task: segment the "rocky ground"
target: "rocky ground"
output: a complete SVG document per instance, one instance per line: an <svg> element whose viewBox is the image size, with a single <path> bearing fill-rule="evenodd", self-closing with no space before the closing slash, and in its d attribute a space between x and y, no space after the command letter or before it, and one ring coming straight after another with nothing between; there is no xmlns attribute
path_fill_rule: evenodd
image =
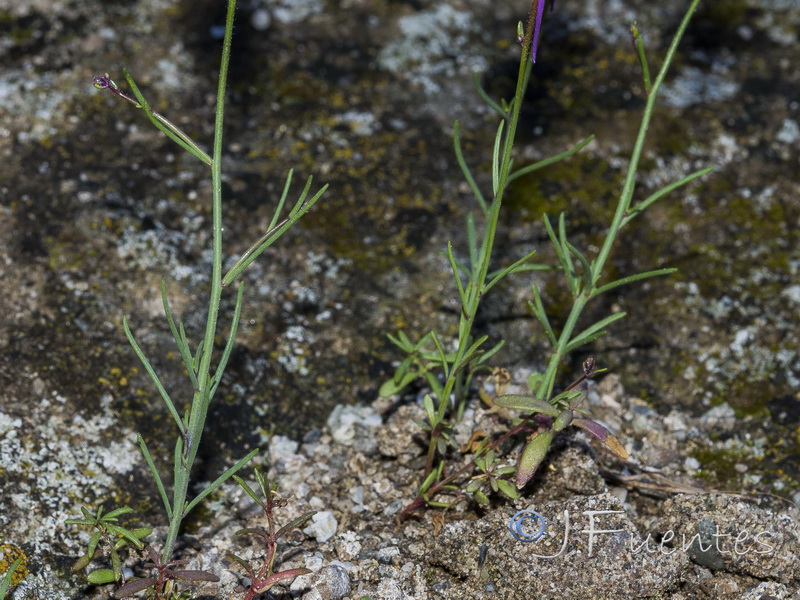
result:
<svg viewBox="0 0 800 600"><path fill-rule="evenodd" d="M462 498L450 510L423 509L398 525L395 518L412 499L420 479L424 439L414 420L425 418L420 405L385 399L368 406L337 406L324 427L310 431L299 441L281 435L270 439L267 454L256 461L279 485L289 504L276 512L278 524L317 510L310 523L286 536L275 564L280 570L305 567L314 572L273 590L278 597L330 600L367 597L375 600L485 598L523 599L648 598L797 599L800 586L798 508L786 500L757 493L716 492L699 480L700 465L684 450L698 444L729 450L738 424L731 414L715 409L695 419L677 410L661 417L638 398L626 395L616 376L608 376L590 392L589 403L595 417L619 430L622 443L634 454L627 462L612 457L580 434L560 437L537 479L517 501L499 499L484 509ZM182 539L177 552L194 567L215 573L222 581L196 589L200 598L235 598L243 593L247 580L226 555L229 551L255 563L265 554L262 544L234 534L242 528L266 526L261 510L237 485L229 483L192 522L192 532ZM13 598L102 598L111 590L76 586L76 577L66 578L53 566L30 558L31 574ZM474 406L457 429L456 440L465 444L473 431L499 432L508 422L506 416ZM520 510L532 510L545 518L545 534L530 544L514 538L508 524ZM732 467L743 472L759 452L739 447L741 461ZM162 527L153 534L154 543L167 532ZM717 435L729 441L708 444Z"/></svg>

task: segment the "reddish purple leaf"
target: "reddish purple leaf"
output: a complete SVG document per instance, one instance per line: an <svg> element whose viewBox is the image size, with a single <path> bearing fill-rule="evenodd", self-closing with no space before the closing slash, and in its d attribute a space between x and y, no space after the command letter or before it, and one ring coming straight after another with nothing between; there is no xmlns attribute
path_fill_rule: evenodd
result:
<svg viewBox="0 0 800 600"><path fill-rule="evenodd" d="M258 592L262 592L273 586L277 583L284 580L291 580L299 576L313 572L311 570L304 568L298 568L296 569L291 569L276 573L256 585L254 584L253 589Z"/></svg>
<svg viewBox="0 0 800 600"><path fill-rule="evenodd" d="M622 459L626 459L630 456L624 447L614 435L609 432L609 430L595 421L587 419L574 419L572 424L588 432L600 441L614 453Z"/></svg>
<svg viewBox="0 0 800 600"><path fill-rule="evenodd" d="M114 594L114 598L125 598L135 593L154 586L159 581L154 578L144 578L128 582L119 588Z"/></svg>

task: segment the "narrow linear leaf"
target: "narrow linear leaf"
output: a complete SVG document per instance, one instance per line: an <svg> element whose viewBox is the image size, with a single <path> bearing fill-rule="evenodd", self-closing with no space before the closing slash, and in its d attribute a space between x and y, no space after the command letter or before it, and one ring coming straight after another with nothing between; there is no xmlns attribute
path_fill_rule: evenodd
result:
<svg viewBox="0 0 800 600"><path fill-rule="evenodd" d="M265 498L272 497L273 492L277 492L277 483L270 483L268 476L264 476L262 472L256 466L254 469L254 475Z"/></svg>
<svg viewBox="0 0 800 600"><path fill-rule="evenodd" d="M85 518L72 518L65 520L65 524L84 525L93 525L96 521L91 512L86 509L85 507L81 506L80 508Z"/></svg>
<svg viewBox="0 0 800 600"><path fill-rule="evenodd" d="M435 427L438 423L437 417L433 401L430 395L426 394L423 399L423 407L426 414L428 418L428 421L431 427Z"/></svg>
<svg viewBox="0 0 800 600"><path fill-rule="evenodd" d="M290 210L289 216L292 217L298 213L303 207L306 201L306 198L310 190L313 179L313 176L309 176L306 181L306 183L299 197L291 211Z"/></svg>
<svg viewBox="0 0 800 600"><path fill-rule="evenodd" d="M577 143L575 146L559 154L537 162L531 165L526 166L519 169L510 174L508 178L508 183L517 178L544 167L564 159L578 152L592 141L595 137L593 134Z"/></svg>
<svg viewBox="0 0 800 600"><path fill-rule="evenodd" d="M469 282L471 275L470 269L468 265L458 260L453 253L454 260L458 271L462 273L464 277L466 277L467 281ZM449 260L449 258L446 251L441 254Z"/></svg>
<svg viewBox="0 0 800 600"><path fill-rule="evenodd" d="M442 384L436 375L430 371L426 371L424 374L425 379L428 384L436 397L437 397L442 404L446 404L446 400L444 398L444 388Z"/></svg>
<svg viewBox="0 0 800 600"><path fill-rule="evenodd" d="M664 196L677 189L687 184L695 179L714 171L714 167L706 167L690 174L679 180L660 189L644 200L629 210L628 214L621 223L621 227L625 226L630 221L645 210L652 204Z"/></svg>
<svg viewBox="0 0 800 600"><path fill-rule="evenodd" d="M152 533L152 529L147 527L137 528L133 530L129 530L131 534L139 540L141 540L146 537ZM119 550L126 546L128 543L126 539L120 538L114 545L114 550Z"/></svg>
<svg viewBox="0 0 800 600"><path fill-rule="evenodd" d="M86 565L92 560L95 555L96 550L99 543L102 538L103 532L101 531L96 531L90 538L89 542L87 546L86 559L87 557Z"/></svg>
<svg viewBox="0 0 800 600"><path fill-rule="evenodd" d="M591 265L583 253L582 253L570 243L567 240L566 245L568 250L577 258L581 265L583 273L583 283L584 281L583 290L590 290L592 283L592 269Z"/></svg>
<svg viewBox="0 0 800 600"><path fill-rule="evenodd" d="M567 278L574 298L580 294L580 280L577 275L571 256L569 249L569 243L566 236L566 224L565 213L562 212L559 216L558 225L558 238L561 250L560 253L564 258L564 262L565 274Z"/></svg>
<svg viewBox="0 0 800 600"><path fill-rule="evenodd" d="M557 339L550 323L542 302L540 293L538 288L534 283L532 286L532 291L534 298L534 303L528 303L534 315L543 327L548 338L553 348L557 348L558 344Z"/></svg>
<svg viewBox="0 0 800 600"><path fill-rule="evenodd" d="M317 201L329 187L326 183L311 199L297 204L288 217L268 230L260 239L249 248L228 272L222 280L223 288L228 285L262 253L276 241L295 223L314 206ZM310 185L311 177L307 180Z"/></svg>
<svg viewBox="0 0 800 600"><path fill-rule="evenodd" d="M430 488L436 480L438 476L438 472L439 471L435 470L430 472L421 485L419 489L419 494L425 494Z"/></svg>
<svg viewBox="0 0 800 600"><path fill-rule="evenodd" d="M142 549L143 545L133 532L125 528L114 525L109 524L105 527L111 532L123 537L124 538L138 549Z"/></svg>
<svg viewBox="0 0 800 600"><path fill-rule="evenodd" d="M154 578L144 578L127 582L114 593L114 598L126 598L136 593L147 589L156 585L158 580Z"/></svg>
<svg viewBox="0 0 800 600"><path fill-rule="evenodd" d="M500 174L501 162L500 152L505 121L504 120L499 123L494 145L492 161L492 182L493 196L497 199L500 187Z"/></svg>
<svg viewBox="0 0 800 600"><path fill-rule="evenodd" d="M406 346L410 348L410 352L416 349L415 345L412 343L410 339L404 331L400 330L398 333L398 337Z"/></svg>
<svg viewBox="0 0 800 600"><path fill-rule="evenodd" d="M461 363L458 367L459 368L470 363L479 352L479 349L488 338L490 336L486 335L476 340L468 349L464 354Z"/></svg>
<svg viewBox="0 0 800 600"><path fill-rule="evenodd" d="M305 513L299 517L294 519L280 528L276 534L276 538L279 538L289 532L297 528L301 525L306 522L314 516L318 511L311 511Z"/></svg>
<svg viewBox="0 0 800 600"><path fill-rule="evenodd" d="M407 372L398 382L393 379L388 380L382 384L379 390L379 396L383 398L391 396L400 392L419 376L417 373L411 372Z"/></svg>
<svg viewBox="0 0 800 600"><path fill-rule="evenodd" d="M502 340L489 350L483 353L477 360L477 364L482 364L486 362L494 355L505 345L505 341Z"/></svg>
<svg viewBox="0 0 800 600"><path fill-rule="evenodd" d="M202 353L204 345L204 340L200 340L196 349L193 359L192 364L194 372L198 374L200 373L198 371L201 360ZM195 389L199 389L199 387Z"/></svg>
<svg viewBox="0 0 800 600"><path fill-rule="evenodd" d="M651 81L649 68L644 47L643 38L637 23L634 21L631 25L629 30L632 38L634 49L638 56L642 73L645 94L649 94L651 90Z"/></svg>
<svg viewBox="0 0 800 600"><path fill-rule="evenodd" d="M454 150L458 164L466 181L479 204L484 215L488 214L488 207L483 195L477 185L463 156L460 140L460 130L458 121L454 121L453 132Z"/></svg>
<svg viewBox="0 0 800 600"><path fill-rule="evenodd" d="M392 380L397 383L405 377L413 363L413 357L409 355L404 359L397 368L393 377L392 376Z"/></svg>
<svg viewBox="0 0 800 600"><path fill-rule="evenodd" d="M514 273L524 272L531 271L547 271L560 270L559 266L550 265L542 264L524 264L517 267L514 271ZM494 273L491 274L494 275Z"/></svg>
<svg viewBox="0 0 800 600"><path fill-rule="evenodd" d="M415 350L413 345L405 334L399 331L397 338L391 334L386 334L388 339L394 344L406 353L410 354Z"/></svg>
<svg viewBox="0 0 800 600"><path fill-rule="evenodd" d="M165 313L172 335L183 361L194 389L198 388L198 381L193 366L191 352L189 348L183 326L179 331L176 325L170 308L169 301L167 296L166 283L162 278L161 285L162 301Z"/></svg>
<svg viewBox="0 0 800 600"><path fill-rule="evenodd" d="M7 571L0 582L0 598L5 598L6 595L12 581L15 572L22 562L23 558L19 557L10 565Z"/></svg>
<svg viewBox="0 0 800 600"><path fill-rule="evenodd" d="M569 271L569 264L565 255L563 249L547 214L543 214L543 221L549 238L558 258L562 270Z"/></svg>
<svg viewBox="0 0 800 600"><path fill-rule="evenodd" d="M414 346L414 351L417 352L431 341L432 336L434 332L430 330L426 335L421 338ZM422 355L426 358L430 358L423 352Z"/></svg>
<svg viewBox="0 0 800 600"><path fill-rule="evenodd" d="M479 246L477 242L477 236L474 216L471 211L466 216L468 250L470 259L470 268L467 272L471 278L474 269L479 262Z"/></svg>
<svg viewBox="0 0 800 600"><path fill-rule="evenodd" d="M258 453L259 449L255 449L238 461L221 475L212 483L208 486L189 503L185 508L183 514L184 516L190 512L201 500L218 488L235 473L243 467Z"/></svg>
<svg viewBox="0 0 800 600"><path fill-rule="evenodd" d="M188 152L206 164L211 166L213 162L210 156L199 147L192 139L173 123L158 113L152 111L149 104L144 97L127 69L123 69L123 73L136 98L139 103L139 107L144 111L152 123L156 127L176 143Z"/></svg>
<svg viewBox="0 0 800 600"><path fill-rule="evenodd" d="M562 412L545 400L530 396L510 394L499 396L494 399L494 405L502 407L530 412L542 413L555 418Z"/></svg>
<svg viewBox="0 0 800 600"><path fill-rule="evenodd" d="M166 390L161 383L152 366L137 343L130 329L127 321L127 317L123 315L122 320L123 328L129 343L155 385L168 409L176 423L182 435L185 429L182 421Z"/></svg>
<svg viewBox="0 0 800 600"><path fill-rule="evenodd" d="M447 254L458 290L460 300L462 307L466 305L467 299L466 293L463 286L457 263L453 254L452 245L448 240L447 249Z"/></svg>
<svg viewBox="0 0 800 600"><path fill-rule="evenodd" d="M676 272L679 269L673 268L664 268L641 273L623 278L597 288L592 295L592 298L617 287L648 278L666 275Z"/></svg>
<svg viewBox="0 0 800 600"><path fill-rule="evenodd" d="M110 554L111 558L112 565L112 569L114 574L114 580L119 582L122 578L122 566L120 557L118 553L113 549Z"/></svg>
<svg viewBox="0 0 800 600"><path fill-rule="evenodd" d="M113 510L103 515L102 519L105 521L116 521L118 516L131 513L133 509L129 507L122 507Z"/></svg>
<svg viewBox="0 0 800 600"><path fill-rule="evenodd" d="M265 506L265 502L246 482L246 481L237 475L233 474L232 478L253 500L263 508Z"/></svg>
<svg viewBox="0 0 800 600"><path fill-rule="evenodd" d="M220 578L209 572L201 570L180 570L178 571L173 571L174 576L178 579L184 581L195 581L218 582Z"/></svg>
<svg viewBox="0 0 800 600"><path fill-rule="evenodd" d="M496 285L500 281L505 277L513 273L518 271L521 266L529 260L537 253L535 249L507 267L489 275L490 282L484 286L482 293L484 295Z"/></svg>
<svg viewBox="0 0 800 600"><path fill-rule="evenodd" d="M255 573L249 564L243 559L231 553L227 553L226 557L240 565L247 573L252 581L255 577Z"/></svg>
<svg viewBox="0 0 800 600"><path fill-rule="evenodd" d="M490 97L480 84L480 78L479 73L475 72L473 74L473 84L478 94L485 104L493 110L503 119L507 119L508 117L507 112L496 102Z"/></svg>
<svg viewBox="0 0 800 600"><path fill-rule="evenodd" d="M621 312L609 316L601 320L587 328L574 337L566 346L565 351L570 352L578 347L587 343L604 335L604 329L612 323L627 316L625 312Z"/></svg>
<svg viewBox="0 0 800 600"><path fill-rule="evenodd" d="M239 285L237 293L237 297L231 323L229 335L221 357L214 375L212 379L212 385L209 397L209 402L212 400L224 373L235 342L236 335L240 319L243 300L244 282Z"/></svg>
<svg viewBox="0 0 800 600"><path fill-rule="evenodd" d="M290 169L288 172L285 184L272 218L267 228L269 230L273 229L277 225L290 188L294 172L294 169ZM310 184L307 181L307 186Z"/></svg>
<svg viewBox="0 0 800 600"><path fill-rule="evenodd" d="M439 354L440 363L445 379L449 378L450 370L450 364L447 356L439 338L437 333L434 331L432 331L432 339Z"/></svg>

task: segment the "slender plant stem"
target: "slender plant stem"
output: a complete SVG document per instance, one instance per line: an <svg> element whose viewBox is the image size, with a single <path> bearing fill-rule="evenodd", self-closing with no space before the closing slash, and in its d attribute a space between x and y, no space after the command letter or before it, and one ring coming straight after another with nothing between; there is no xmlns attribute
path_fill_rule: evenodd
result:
<svg viewBox="0 0 800 600"><path fill-rule="evenodd" d="M182 520L186 516L185 509L191 470L197 455L211 397L212 379L210 373L222 288L222 187L221 164L225 94L230 53L236 0L228 0L225 33L219 75L211 168L212 174L212 273L208 315L203 343L203 348L197 375L198 387L194 393L189 419L188 430L182 452L175 454L175 476L172 507L173 513L162 554L162 561L170 561Z"/></svg>
<svg viewBox="0 0 800 600"><path fill-rule="evenodd" d="M500 160L498 182L495 196L489 208L488 221L484 230L478 263L472 265L472 272L467 285L466 293L467 301L463 306L459 322L458 347L440 399L437 414L437 423L443 423L452 392L463 373L467 351L470 347L470 336L480 302L486 290L486 284L504 192L507 186L512 163L512 151L524 93L528 83L531 65L531 46L535 22L533 9L524 38L514 99L510 111L505 120L505 134L502 156ZM430 438L426 464L426 475L432 471L440 432L435 426Z"/></svg>
<svg viewBox="0 0 800 600"><path fill-rule="evenodd" d="M657 94L671 64L680 41L700 0L693 0L684 17L670 45L658 74L650 89L623 186L611 224L602 246L591 266L591 284L577 295L550 359L540 385L536 392L536 396L543 399L551 397L559 364L566 354L566 350L582 312L589 300L597 295L601 287L598 284L614 244L627 217L630 213L631 204L636 186L636 175L654 110Z"/></svg>
<svg viewBox="0 0 800 600"><path fill-rule="evenodd" d="M635 189L635 178L641 156L646 139L658 92L674 57L676 50L694 12L701 0L692 0L690 7L686 13L670 45L661 68L649 92L643 116L635 143L623 188L614 217L607 236L601 249L594 263L592 276L594 286L599 279L620 229L622 222L628 211Z"/></svg>

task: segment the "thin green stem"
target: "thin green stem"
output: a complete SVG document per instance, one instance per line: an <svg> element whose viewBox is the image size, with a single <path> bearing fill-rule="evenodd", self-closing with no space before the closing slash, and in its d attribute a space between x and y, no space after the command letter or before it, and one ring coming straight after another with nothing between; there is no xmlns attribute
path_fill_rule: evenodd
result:
<svg viewBox="0 0 800 600"><path fill-rule="evenodd" d="M700 0L692 0L691 4L682 21L670 45L661 68L653 84L648 96L642 119L632 153L627 173L616 211L604 243L594 263L593 275L593 283L595 286L602 273L604 266L610 255L612 248L631 203L635 189L635 179L640 159L642 154L659 89L671 64L680 41Z"/></svg>
<svg viewBox="0 0 800 600"><path fill-rule="evenodd" d="M635 208L632 214L630 208L636 185L635 179L654 109L658 91L673 60L677 47L700 0L693 0L684 17L670 45L658 74L650 89L639 130L637 135L623 186L612 222L600 251L591 265L591 285L586 285L575 298L574 302L549 361L543 378L535 393L538 398L550 398L552 394L558 366L569 350L573 334L583 310L590 299L611 288L598 285L606 263L622 227L630 219L629 215L638 213ZM645 202L649 204L661 195L659 193L652 201L649 197ZM689 179L679 181L678 185L686 183Z"/></svg>
<svg viewBox="0 0 800 600"><path fill-rule="evenodd" d="M530 51L535 19L531 18L525 33L514 99L511 105L510 112L506 117L507 126L498 130L492 168L494 173L494 188L495 196L488 210L488 217L481 245L478 264L471 265L472 272L464 292L467 300L463 305L459 321L458 348L440 398L436 417L439 424L443 424L452 393L469 364L470 356L466 356L471 346L470 339L475 318L481 299L487 290L486 285L504 192L508 184L512 163L512 151L523 98L528 81L531 67ZM426 465L426 474L432 470L441 431L439 427L434 427L429 443ZM505 134L500 144L500 139L503 129ZM498 151L502 145L502 154Z"/></svg>
<svg viewBox="0 0 800 600"><path fill-rule="evenodd" d="M211 168L212 174L212 273L208 315L199 367L197 372L198 388L194 394L189 420L188 432L184 451L175 455L175 476L172 507L173 513L162 554L162 560L166 562L170 560L182 521L186 514L185 508L191 470L197 455L211 397L212 380L210 373L222 288L222 186L221 165L225 96L236 0L228 0L226 26L219 75Z"/></svg>

